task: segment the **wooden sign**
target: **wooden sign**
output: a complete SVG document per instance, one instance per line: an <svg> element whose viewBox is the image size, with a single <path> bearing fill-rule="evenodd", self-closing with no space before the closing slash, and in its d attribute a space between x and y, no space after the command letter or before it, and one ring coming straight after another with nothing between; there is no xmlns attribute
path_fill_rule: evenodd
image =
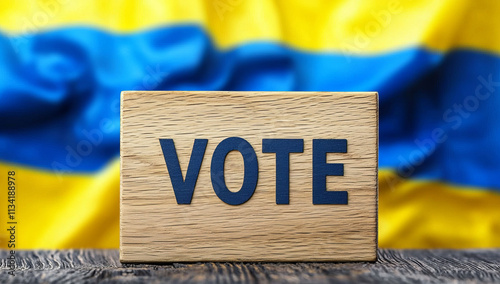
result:
<svg viewBox="0 0 500 284"><path fill-rule="evenodd" d="M121 220L120 259L124 262L264 261L375 261L377 247L378 93L279 92L122 92L121 113Z"/></svg>

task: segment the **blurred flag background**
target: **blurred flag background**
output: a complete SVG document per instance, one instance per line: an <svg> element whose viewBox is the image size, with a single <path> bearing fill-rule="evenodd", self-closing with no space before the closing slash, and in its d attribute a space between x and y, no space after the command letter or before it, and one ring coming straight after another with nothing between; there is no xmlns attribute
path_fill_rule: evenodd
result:
<svg viewBox="0 0 500 284"><path fill-rule="evenodd" d="M259 0L97 1L41 0L37 1L1 1L0 6L0 139L1 215L0 247L7 247L7 171L15 171L17 184L16 210L18 248L117 248L119 244L119 98L121 90L235 90L296 91L378 91L380 96L380 150L379 245L385 248L463 248L500 247L500 23L500 1L476 0L369 1Z"/></svg>

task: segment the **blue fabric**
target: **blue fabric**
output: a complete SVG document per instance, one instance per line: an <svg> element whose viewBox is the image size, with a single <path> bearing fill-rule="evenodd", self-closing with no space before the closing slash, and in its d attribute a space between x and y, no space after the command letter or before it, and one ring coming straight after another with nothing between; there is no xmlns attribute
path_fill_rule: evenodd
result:
<svg viewBox="0 0 500 284"><path fill-rule="evenodd" d="M416 178L430 178L457 184L500 189L500 181L497 177L500 170L500 123L499 116L500 56L473 50L457 50L443 54L417 47L371 56L350 55L339 53L308 53L270 42L248 43L229 50L217 50L203 29L194 25L165 27L126 35L113 34L92 28L76 27L64 28L22 37L0 35L0 160L59 172L94 173L119 155L119 98L121 90L252 90L281 91L378 91L380 96L380 166L397 169L401 175ZM415 139L428 142L435 135L442 142L420 143ZM465 105L469 108L457 113L456 104ZM476 94L478 87L481 98L488 92L493 95L480 100Z"/></svg>

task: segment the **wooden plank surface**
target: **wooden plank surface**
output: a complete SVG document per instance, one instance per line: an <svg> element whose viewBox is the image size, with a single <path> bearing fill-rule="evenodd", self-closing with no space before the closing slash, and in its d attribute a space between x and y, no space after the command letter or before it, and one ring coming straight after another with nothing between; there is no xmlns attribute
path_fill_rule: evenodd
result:
<svg viewBox="0 0 500 284"><path fill-rule="evenodd" d="M358 93L236 92L123 92L122 96L121 137L121 260L126 262L191 261L371 261L376 260L377 234L378 99L376 93ZM214 192L211 179L211 156L219 142L229 137L241 137L251 144L256 153L258 161L258 184L252 197L243 204L235 206L222 202ZM327 163L344 163L344 176L327 176L327 190L348 191L348 205L315 205L312 201L312 139L347 139L347 153L327 153ZM209 139L191 203L178 205L158 139L173 138L180 165L185 177L195 139ZM304 139L304 152L290 154L290 203L276 205L276 156L272 153L262 153L262 139ZM231 151L226 159L224 176L228 188L237 192L242 185L244 168L241 154Z"/></svg>
<svg viewBox="0 0 500 284"><path fill-rule="evenodd" d="M348 283L500 283L500 250L379 250L379 260L373 263L207 263L148 265L120 264L118 250L105 250L17 251L17 262L16 276L9 276L6 261L9 252L0 249L1 268L0 283L127 283L230 283L234 282L247 283L265 283L269 282L288 283L329 283L333 282Z"/></svg>

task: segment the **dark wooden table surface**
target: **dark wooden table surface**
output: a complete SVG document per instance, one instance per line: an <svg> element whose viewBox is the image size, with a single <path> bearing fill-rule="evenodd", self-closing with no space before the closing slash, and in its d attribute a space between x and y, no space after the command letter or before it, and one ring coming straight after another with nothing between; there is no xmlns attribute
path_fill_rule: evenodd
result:
<svg viewBox="0 0 500 284"><path fill-rule="evenodd" d="M329 282L340 283L467 283L500 283L500 250L379 250L379 261L372 263L205 263L148 265L144 264L120 264L117 250L62 250L16 251L16 265L15 276L9 275L7 263L8 251L0 249L1 267L0 283L92 283L96 282L111 283L117 282L132 283L155 283L172 282L205 283L260 282L325 283Z"/></svg>

